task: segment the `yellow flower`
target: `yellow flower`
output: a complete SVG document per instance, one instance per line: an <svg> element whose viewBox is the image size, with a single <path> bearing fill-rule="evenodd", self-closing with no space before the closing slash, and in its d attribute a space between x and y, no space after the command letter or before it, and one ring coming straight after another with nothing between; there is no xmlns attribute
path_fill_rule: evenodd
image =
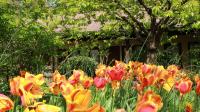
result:
<svg viewBox="0 0 200 112"><path fill-rule="evenodd" d="M175 83L175 81L173 77L171 77L167 79L163 85L163 88L167 91L169 92L171 90Z"/></svg>
<svg viewBox="0 0 200 112"><path fill-rule="evenodd" d="M2 94L0 94L0 112L5 112L13 108L13 104L14 105L12 100L6 96Z"/></svg>
<svg viewBox="0 0 200 112"><path fill-rule="evenodd" d="M20 73L22 77L18 77L20 76L14 78L10 80L10 84L11 92L13 95L16 95L21 97L22 105L25 106L29 105L30 104L35 100L33 99L41 98L43 94L43 93L40 87L44 82L44 79L42 74L39 74L35 76L34 75L24 71Z"/></svg>
<svg viewBox="0 0 200 112"><path fill-rule="evenodd" d="M99 64L97 67L97 69L95 71L96 76L103 77L107 77L106 69L107 69L106 65L102 64Z"/></svg>
<svg viewBox="0 0 200 112"><path fill-rule="evenodd" d="M89 90L84 89L80 90L81 89L77 89L75 90L70 94L66 96L65 97L66 100L68 105L67 104L67 108L69 112L74 111L83 110L81 111L86 111L88 109L89 103L91 99L91 91Z"/></svg>
<svg viewBox="0 0 200 112"><path fill-rule="evenodd" d="M25 79L30 80L35 84L33 85L41 86L45 81L44 82L44 78L43 74L34 75L29 73L30 72L26 72L24 76Z"/></svg>
<svg viewBox="0 0 200 112"><path fill-rule="evenodd" d="M95 104L91 107L89 107L89 105L91 98L91 91L86 89L77 89L72 92L70 93L72 94L65 95L64 98L66 99L67 105L67 110L68 108L67 112L105 112L104 108L102 107L97 103Z"/></svg>
<svg viewBox="0 0 200 112"><path fill-rule="evenodd" d="M34 105L29 106L23 111L26 112L59 112L60 110L60 108L56 106L45 104L42 102L35 102Z"/></svg>

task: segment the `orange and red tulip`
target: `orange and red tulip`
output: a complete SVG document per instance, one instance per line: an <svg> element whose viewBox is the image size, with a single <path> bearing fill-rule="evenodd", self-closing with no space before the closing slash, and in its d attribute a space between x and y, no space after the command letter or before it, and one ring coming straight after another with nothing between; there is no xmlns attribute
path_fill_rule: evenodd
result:
<svg viewBox="0 0 200 112"><path fill-rule="evenodd" d="M145 92L144 95L140 95L138 96L138 100L136 106L136 112L156 112L161 109L163 105L161 97L153 92L154 91L149 90Z"/></svg>
<svg viewBox="0 0 200 112"><path fill-rule="evenodd" d="M169 72L169 75L174 76L176 76L179 72L179 67L175 65L171 65L167 67L167 71Z"/></svg>
<svg viewBox="0 0 200 112"><path fill-rule="evenodd" d="M29 105L34 99L41 98L43 94L43 93L40 87L44 82L43 75L41 74L35 76L27 72L22 72L25 74L21 75L24 77L19 77L19 76L14 78L10 80L10 85L11 93L14 95L16 95L21 97L22 105L25 106Z"/></svg>
<svg viewBox="0 0 200 112"><path fill-rule="evenodd" d="M33 87L33 83L30 81L18 76L19 77L16 77L10 80L10 85L11 93L14 95L20 96L21 97L22 105L25 106L30 104L31 103L30 99L31 101L30 97L31 99L30 93L28 93L31 89Z"/></svg>
<svg viewBox="0 0 200 112"><path fill-rule="evenodd" d="M200 95L200 78L197 74L195 77L196 87L196 89L195 90L197 95Z"/></svg>
<svg viewBox="0 0 200 112"><path fill-rule="evenodd" d="M50 83L50 90L53 94L57 95L62 92L62 86L64 83L64 86L66 82L67 84L67 81L64 75L60 75L60 73L56 70L53 74L52 81L54 82Z"/></svg>
<svg viewBox="0 0 200 112"><path fill-rule="evenodd" d="M189 103L187 103L185 108L185 112L192 112L192 105Z"/></svg>
<svg viewBox="0 0 200 112"><path fill-rule="evenodd" d="M142 73L144 74L148 74L152 72L152 66L150 65L144 64L142 67Z"/></svg>
<svg viewBox="0 0 200 112"><path fill-rule="evenodd" d="M106 65L100 64L97 66L97 69L95 71L96 76L101 77L107 77L107 74L106 69L107 69Z"/></svg>
<svg viewBox="0 0 200 112"><path fill-rule="evenodd" d="M156 80L157 76L156 78L153 74L149 74L145 76L141 75L143 76L137 76L137 80L139 81L136 86L136 88L138 91L142 91L145 87L150 86L154 84L155 84Z"/></svg>
<svg viewBox="0 0 200 112"><path fill-rule="evenodd" d="M192 88L192 81L187 77L181 79L177 82L176 83L175 85L176 89L178 89L181 95L183 95L190 92Z"/></svg>
<svg viewBox="0 0 200 112"><path fill-rule="evenodd" d="M28 73L30 72L24 72L26 73L22 75L21 73L22 77L23 77L28 80L31 80L32 81L34 85L41 86L43 83L44 85L44 78L43 74L39 74L35 75Z"/></svg>
<svg viewBox="0 0 200 112"><path fill-rule="evenodd" d="M26 107L27 108L23 111L26 112L60 112L60 108L56 106L45 104L42 102L35 102L34 105L33 105Z"/></svg>
<svg viewBox="0 0 200 112"><path fill-rule="evenodd" d="M69 77L68 81L73 85L78 84L81 78L83 78L84 74L85 73L81 70L74 70L72 75Z"/></svg>
<svg viewBox="0 0 200 112"><path fill-rule="evenodd" d="M12 109L14 105L12 100L6 96L2 94L0 94L0 112L5 112Z"/></svg>
<svg viewBox="0 0 200 112"><path fill-rule="evenodd" d="M86 111L87 112L105 112L105 110L102 106L101 108L101 105L97 103L95 104Z"/></svg>
<svg viewBox="0 0 200 112"><path fill-rule="evenodd" d="M92 86L93 82L93 78L86 76L84 76L83 79L80 80L83 87L87 89Z"/></svg>

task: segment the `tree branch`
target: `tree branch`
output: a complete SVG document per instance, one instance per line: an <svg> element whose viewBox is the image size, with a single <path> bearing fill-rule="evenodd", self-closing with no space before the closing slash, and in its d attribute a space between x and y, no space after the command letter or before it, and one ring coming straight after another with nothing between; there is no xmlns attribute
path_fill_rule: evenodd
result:
<svg viewBox="0 0 200 112"><path fill-rule="evenodd" d="M137 0L141 6L143 6L148 15L151 17L151 25L150 29L151 27L151 32L155 33L155 31L156 31L158 26L155 25L157 25L156 22L156 16L152 13L152 9L148 7L147 6L144 2L143 0Z"/></svg>
<svg viewBox="0 0 200 112"><path fill-rule="evenodd" d="M125 17L123 17L117 14L119 17L116 17L119 19L127 23L131 26L132 29L134 34L138 37L141 37L138 32L138 31L133 23L132 23Z"/></svg>
<svg viewBox="0 0 200 112"><path fill-rule="evenodd" d="M166 24L169 20L170 17L169 16L165 18L163 18L156 24L159 26L163 24Z"/></svg>
<svg viewBox="0 0 200 112"><path fill-rule="evenodd" d="M135 22L140 29L141 30L143 30L145 34L146 32L147 34L147 32L143 24L144 23L142 23L135 18L122 4L117 0L114 0L122 9L127 15L128 13L128 15L131 19L134 23Z"/></svg>
<svg viewBox="0 0 200 112"><path fill-rule="evenodd" d="M127 23L132 27L134 26L126 17L120 16L118 13L116 17L116 18Z"/></svg>
<svg viewBox="0 0 200 112"><path fill-rule="evenodd" d="M148 14L151 16L155 16L152 14L152 9L146 6L143 0L138 0L139 4L143 6Z"/></svg>

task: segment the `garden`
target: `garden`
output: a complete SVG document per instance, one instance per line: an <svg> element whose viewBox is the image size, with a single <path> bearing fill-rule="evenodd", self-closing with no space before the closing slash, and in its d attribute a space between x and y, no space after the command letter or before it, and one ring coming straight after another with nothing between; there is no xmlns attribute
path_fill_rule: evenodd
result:
<svg viewBox="0 0 200 112"><path fill-rule="evenodd" d="M0 0L0 112L200 112L200 0L91 0Z"/></svg>

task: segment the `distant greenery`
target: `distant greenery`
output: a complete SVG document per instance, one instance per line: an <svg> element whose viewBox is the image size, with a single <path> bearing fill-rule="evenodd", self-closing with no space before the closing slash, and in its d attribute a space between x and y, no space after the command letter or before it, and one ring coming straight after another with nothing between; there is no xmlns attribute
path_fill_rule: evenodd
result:
<svg viewBox="0 0 200 112"><path fill-rule="evenodd" d="M179 53L179 50L176 45L172 45L168 46L166 49L160 50L157 54L157 64L165 66L168 66L173 64L177 65L181 65L181 57Z"/></svg>
<svg viewBox="0 0 200 112"><path fill-rule="evenodd" d="M199 72L200 74L200 57L199 59L200 55L200 46L197 42L197 44L191 45L189 53L189 62L190 60L189 65L191 66L187 67L187 68L193 71Z"/></svg>
<svg viewBox="0 0 200 112"><path fill-rule="evenodd" d="M73 70L81 69L82 70L86 72L88 74L86 75L93 76L94 76L95 73L94 72L97 66L98 62L95 61L95 59L89 57L83 56L74 56L72 57L71 57L66 61L61 68L62 73L68 75L66 76L70 76L72 74Z"/></svg>

